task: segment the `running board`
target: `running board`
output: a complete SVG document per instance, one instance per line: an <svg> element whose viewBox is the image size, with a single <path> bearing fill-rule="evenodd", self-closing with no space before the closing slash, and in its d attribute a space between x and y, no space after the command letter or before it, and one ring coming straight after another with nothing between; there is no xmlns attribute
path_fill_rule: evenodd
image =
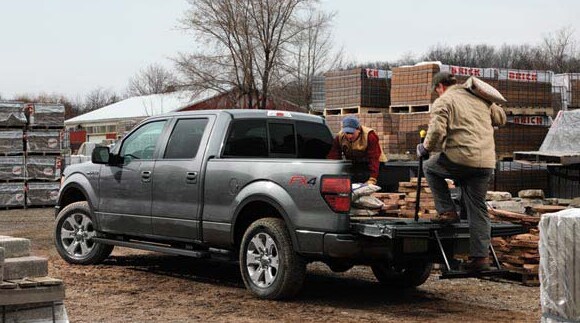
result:
<svg viewBox="0 0 580 323"><path fill-rule="evenodd" d="M199 258L210 258L210 252L206 251L189 250L176 248L144 242L122 241L118 240L96 237L92 239L96 242L105 244L144 250L177 255L187 256Z"/></svg>

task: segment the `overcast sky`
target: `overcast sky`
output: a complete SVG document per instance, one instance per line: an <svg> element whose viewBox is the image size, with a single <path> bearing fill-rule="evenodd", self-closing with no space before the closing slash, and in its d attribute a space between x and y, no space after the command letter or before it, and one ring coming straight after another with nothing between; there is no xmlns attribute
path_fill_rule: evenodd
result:
<svg viewBox="0 0 580 323"><path fill-rule="evenodd" d="M73 98L100 87L121 93L125 90L129 78L149 64L156 63L171 67L168 58L194 48L193 38L178 28L178 20L189 6L186 0L0 0L0 96L7 100L18 94L57 93ZM546 34L570 25L575 31L574 38L580 41L580 1L570 0L488 0L484 1L452 0L397 1L383 0L321 0L323 8L337 12L334 24L335 41L338 46L343 46L348 57L359 62L382 60L394 61L411 52L417 55L424 53L430 46L440 43L449 45L485 43L498 46L502 44L538 44Z"/></svg>

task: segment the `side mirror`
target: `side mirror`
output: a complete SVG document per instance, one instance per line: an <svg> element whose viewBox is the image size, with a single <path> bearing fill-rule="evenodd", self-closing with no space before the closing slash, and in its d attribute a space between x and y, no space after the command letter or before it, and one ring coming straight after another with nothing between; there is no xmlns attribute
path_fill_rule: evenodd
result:
<svg viewBox="0 0 580 323"><path fill-rule="evenodd" d="M101 146L97 146L97 148L96 146L92 152L91 157L91 159L92 163L99 164L108 164L109 162L110 156L110 152L109 147Z"/></svg>

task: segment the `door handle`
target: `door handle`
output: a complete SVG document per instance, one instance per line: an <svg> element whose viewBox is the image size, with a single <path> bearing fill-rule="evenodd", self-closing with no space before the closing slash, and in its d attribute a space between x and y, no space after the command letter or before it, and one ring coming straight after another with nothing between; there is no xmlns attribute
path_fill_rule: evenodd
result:
<svg viewBox="0 0 580 323"><path fill-rule="evenodd" d="M151 173L153 172L149 171L142 171L141 173L142 181L146 183L149 182L150 182L151 178Z"/></svg>
<svg viewBox="0 0 580 323"><path fill-rule="evenodd" d="M197 183L197 178L198 172L186 172L186 182L189 183L193 184Z"/></svg>

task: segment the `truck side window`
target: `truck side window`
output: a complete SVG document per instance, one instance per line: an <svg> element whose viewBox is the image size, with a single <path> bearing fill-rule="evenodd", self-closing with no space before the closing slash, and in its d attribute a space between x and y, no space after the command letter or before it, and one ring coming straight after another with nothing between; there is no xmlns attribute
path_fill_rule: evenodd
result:
<svg viewBox="0 0 580 323"><path fill-rule="evenodd" d="M199 148L200 143L208 121L208 119L184 119L178 120L170 136L164 155L164 159L191 159L195 157Z"/></svg>
<svg viewBox="0 0 580 323"><path fill-rule="evenodd" d="M125 139L122 145L120 152L120 156L136 159L152 159L160 136L165 125L166 121L157 121L146 124L142 126Z"/></svg>
<svg viewBox="0 0 580 323"><path fill-rule="evenodd" d="M296 157L296 147L294 127L292 124L286 123L269 123L270 149L270 153L277 154L293 155L288 157Z"/></svg>
<svg viewBox="0 0 580 323"><path fill-rule="evenodd" d="M332 146L333 137L330 131L326 125L308 122L297 121L296 123L298 147L298 158L313 159L325 159Z"/></svg>
<svg viewBox="0 0 580 323"><path fill-rule="evenodd" d="M268 157L266 122L265 120L243 120L238 122L236 121L232 122L230 130L224 149L224 157Z"/></svg>

